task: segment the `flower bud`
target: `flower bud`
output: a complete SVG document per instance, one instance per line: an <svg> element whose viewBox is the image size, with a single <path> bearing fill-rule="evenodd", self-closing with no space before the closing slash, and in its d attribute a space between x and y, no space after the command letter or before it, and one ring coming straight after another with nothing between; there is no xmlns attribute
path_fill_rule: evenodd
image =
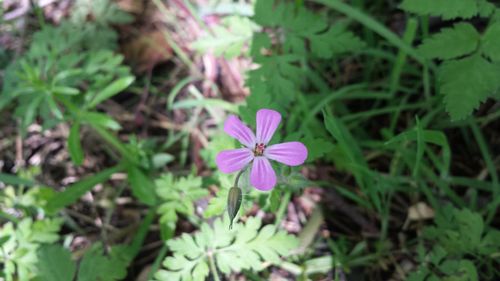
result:
<svg viewBox="0 0 500 281"><path fill-rule="evenodd" d="M232 229L233 221L237 214L241 206L242 198L242 192L240 188L238 187L232 187L229 191L227 201L227 208L230 221L229 229Z"/></svg>

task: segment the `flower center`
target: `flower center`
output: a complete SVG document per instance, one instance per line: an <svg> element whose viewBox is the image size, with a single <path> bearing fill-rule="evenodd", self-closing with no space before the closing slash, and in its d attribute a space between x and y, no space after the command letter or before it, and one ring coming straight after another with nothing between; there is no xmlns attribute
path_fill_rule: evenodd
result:
<svg viewBox="0 0 500 281"><path fill-rule="evenodd" d="M253 152L254 152L254 156L262 156L266 147L266 145L262 143L257 143L255 146L255 148Z"/></svg>

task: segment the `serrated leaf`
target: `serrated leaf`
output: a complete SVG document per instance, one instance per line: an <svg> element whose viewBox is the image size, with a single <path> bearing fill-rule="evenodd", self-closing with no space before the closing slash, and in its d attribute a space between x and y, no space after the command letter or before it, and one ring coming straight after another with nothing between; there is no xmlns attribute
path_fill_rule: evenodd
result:
<svg viewBox="0 0 500 281"><path fill-rule="evenodd" d="M226 208L227 201L228 189L223 189L218 192L217 193L215 197L211 198L207 207L205 211L204 212L204 218L208 218L222 214Z"/></svg>
<svg viewBox="0 0 500 281"><path fill-rule="evenodd" d="M439 59L449 59L458 57L469 54L475 50L479 43L480 35L472 25L468 23L459 23L450 28L444 28L438 33L424 40L417 50L421 55L430 59L438 58Z"/></svg>
<svg viewBox="0 0 500 281"><path fill-rule="evenodd" d="M183 214L187 216L194 216L194 202L199 199L209 194L208 191L202 187L202 178L191 175L183 177L174 178L173 174L169 173L160 176L155 182L156 188L156 194L159 196L161 203L158 209L158 213L160 214L160 222L163 224L168 224L171 226L175 225L178 218L177 213Z"/></svg>
<svg viewBox="0 0 500 281"><path fill-rule="evenodd" d="M439 268L442 272L448 275L441 280L448 281L478 281L478 276L477 271L475 265L471 261L467 260L447 260L440 265Z"/></svg>
<svg viewBox="0 0 500 281"><path fill-rule="evenodd" d="M78 281L93 281L97 280L102 281L108 281L123 280L127 273L126 268L128 264L126 257L120 256L120 249L113 247L110 252L110 256L107 257L103 255L102 245L98 243L86 252L80 263L78 274Z"/></svg>
<svg viewBox="0 0 500 281"><path fill-rule="evenodd" d="M481 50L484 55L493 61L500 62L500 23L498 20L497 22L490 24L487 29L483 36L481 44Z"/></svg>
<svg viewBox="0 0 500 281"><path fill-rule="evenodd" d="M275 0L256 0L254 7L254 15L252 19L258 24L262 26L273 26L279 23L279 19L283 12L282 10L283 6L279 5L275 5Z"/></svg>
<svg viewBox="0 0 500 281"><path fill-rule="evenodd" d="M479 4L477 0L462 0L458 1L454 0L405 0L401 3L400 8L406 11L414 13L419 15L438 16L442 17L444 20L448 20L458 18L462 18L467 19L472 17L478 14L480 10Z"/></svg>
<svg viewBox="0 0 500 281"><path fill-rule="evenodd" d="M75 165L79 166L83 163L84 157L84 153L81 145L80 136L80 123L77 122L72 125L68 138L68 148L70 156L72 160Z"/></svg>
<svg viewBox="0 0 500 281"><path fill-rule="evenodd" d="M488 2L488 0L478 0L478 4L479 14L480 17L488 17L495 11L496 7L493 3Z"/></svg>
<svg viewBox="0 0 500 281"><path fill-rule="evenodd" d="M298 240L284 231L276 231L273 225L268 225L259 230L262 220L251 216L245 224L236 224L232 232L227 229L228 221L215 220L212 228L207 224L202 224L200 232L192 234L184 234L179 238L166 242L174 253L172 257L167 257L163 264L166 270L161 270L155 274L156 280L181 281L188 281L195 276L202 280L208 275L208 268L209 258L214 259L216 265L222 273L238 272L244 269L256 271L261 270L264 261L274 264L279 263L281 256L285 256L298 246Z"/></svg>
<svg viewBox="0 0 500 281"><path fill-rule="evenodd" d="M191 46L199 52L204 53L211 50L217 56L223 56L228 59L236 57L242 54L244 47L252 37L253 31L253 23L248 18L235 16L231 16L224 19L223 26L217 26L213 27L210 34L195 41Z"/></svg>
<svg viewBox="0 0 500 281"><path fill-rule="evenodd" d="M56 218L50 219L46 218L48 219L40 220L36 221L32 223L31 229L35 234L32 240L41 243L53 243L59 239L58 233L60 229L63 222L63 218Z"/></svg>
<svg viewBox="0 0 500 281"><path fill-rule="evenodd" d="M39 271L39 275L38 277L40 281L64 281L73 280L76 270L76 265L71 259L71 255L69 251L59 245L47 245L40 248L37 253L38 259L37 267Z"/></svg>
<svg viewBox="0 0 500 281"><path fill-rule="evenodd" d="M444 258L446 254L460 257L467 254L484 253L483 247L489 244L490 250L499 249L500 245L498 242L491 244L488 237L490 234L484 235L485 228L482 216L467 209L456 209L447 205L440 210L435 218L435 222L436 226L429 227L425 229L424 236L427 239L438 243L443 249L439 255L433 254L434 262L437 264L440 260L434 259L438 256ZM438 248L434 247L435 251Z"/></svg>
<svg viewBox="0 0 500 281"><path fill-rule="evenodd" d="M262 108L264 105L268 108L278 109L274 105L280 108L288 106L294 99L302 83L303 83L304 70L295 65L295 60L299 57L291 56L274 56L263 61L260 68L250 71L248 75L247 84L249 84L252 94L249 99L247 106L253 107L249 102L254 102L257 108ZM263 100L257 99L257 96L271 96ZM253 117L247 121L251 126L255 118ZM268 104L264 103L266 99L270 101ZM256 107L254 110L258 110Z"/></svg>
<svg viewBox="0 0 500 281"><path fill-rule="evenodd" d="M313 54L321 58L331 58L332 56L354 51L358 50L365 46L365 43L358 37L351 32L347 31L343 24L336 24L330 28L327 32L319 34L313 34L308 37L310 41L311 45L311 50Z"/></svg>
<svg viewBox="0 0 500 281"><path fill-rule="evenodd" d="M498 77L500 77L500 66L492 64L477 54L472 56L457 60L444 62L440 69L439 76L440 91L444 96L444 100L447 112L450 114L452 121L463 119L470 115L477 107L489 97L497 93L500 87L500 83Z"/></svg>

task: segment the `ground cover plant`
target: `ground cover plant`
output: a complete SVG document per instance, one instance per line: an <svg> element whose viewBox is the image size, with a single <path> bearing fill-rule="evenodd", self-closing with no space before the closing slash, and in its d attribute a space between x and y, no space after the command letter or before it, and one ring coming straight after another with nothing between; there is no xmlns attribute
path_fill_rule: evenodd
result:
<svg viewBox="0 0 500 281"><path fill-rule="evenodd" d="M20 1L4 0L0 2L0 280L78 281L147 280L163 281L234 280L500 280L500 3L488 0L404 0L400 1L320 0L94 0Z"/></svg>

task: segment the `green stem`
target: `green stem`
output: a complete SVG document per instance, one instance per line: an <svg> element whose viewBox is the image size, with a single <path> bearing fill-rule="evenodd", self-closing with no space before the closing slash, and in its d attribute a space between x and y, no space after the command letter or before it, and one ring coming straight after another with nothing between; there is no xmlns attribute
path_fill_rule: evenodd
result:
<svg viewBox="0 0 500 281"><path fill-rule="evenodd" d="M0 217L8 220L13 222L17 224L18 222L19 224L19 219L12 215L2 211L0 211Z"/></svg>
<svg viewBox="0 0 500 281"><path fill-rule="evenodd" d="M242 170L241 169L238 173L235 179L234 186L234 187L238 187L239 180L241 176L246 170L248 166L249 165L245 166Z"/></svg>
<svg viewBox="0 0 500 281"><path fill-rule="evenodd" d="M275 228L276 229L278 229L280 225L286 211L286 209L291 198L291 194L293 194L289 191L286 191L283 197L279 208L276 215Z"/></svg>
<svg viewBox="0 0 500 281"><path fill-rule="evenodd" d="M137 231L129 247L130 247L131 258L133 259L139 252L146 236L149 231L149 228L153 221L155 216L156 210L156 208L150 208L147 214L146 215L142 220L142 222Z"/></svg>
<svg viewBox="0 0 500 281"><path fill-rule="evenodd" d="M220 281L220 280L215 263L213 257L214 256L210 256L212 255L208 256L209 263L210 269L212 273L214 280L215 281Z"/></svg>
<svg viewBox="0 0 500 281"><path fill-rule="evenodd" d="M146 280L152 280L153 278L154 273L156 273L161 265L162 260L163 260L167 253L168 249L168 247L166 243L164 243L153 264L149 272Z"/></svg>

